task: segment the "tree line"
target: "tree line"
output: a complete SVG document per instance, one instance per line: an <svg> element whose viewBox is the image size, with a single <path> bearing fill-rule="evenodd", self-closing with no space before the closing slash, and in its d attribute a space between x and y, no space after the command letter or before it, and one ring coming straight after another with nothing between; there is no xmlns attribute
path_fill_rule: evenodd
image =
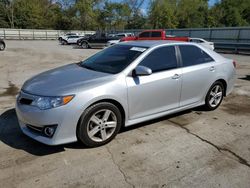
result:
<svg viewBox="0 0 250 188"><path fill-rule="evenodd" d="M0 0L0 28L45 29L74 30L113 30L159 28L187 28L210 27L250 26L250 0L218 0L214 5L209 6L208 0L123 0L119 1L103 0Z"/></svg>

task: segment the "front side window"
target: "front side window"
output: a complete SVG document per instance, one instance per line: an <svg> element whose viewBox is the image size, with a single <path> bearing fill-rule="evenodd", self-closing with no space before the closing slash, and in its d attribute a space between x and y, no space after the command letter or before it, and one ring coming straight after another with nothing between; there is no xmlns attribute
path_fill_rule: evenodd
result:
<svg viewBox="0 0 250 188"><path fill-rule="evenodd" d="M145 51L147 50L147 47L139 47L128 45L114 45L114 46L107 48L92 56L86 60L80 63L81 66L85 68L100 72L102 72L114 74L118 73L125 69L130 63L138 57Z"/></svg>
<svg viewBox="0 0 250 188"><path fill-rule="evenodd" d="M150 32L144 32L140 34L139 37L142 38L146 37L150 37Z"/></svg>
<svg viewBox="0 0 250 188"><path fill-rule="evenodd" d="M179 47L182 59L182 62L184 67L189 66L196 65L204 63L206 63L214 61L208 54L201 49L195 46L189 45L180 45Z"/></svg>
<svg viewBox="0 0 250 188"><path fill-rule="evenodd" d="M177 67L177 61L176 57L175 48L174 46L167 46L165 47L161 47L156 49L152 52L145 58L144 58L140 64L142 66L143 66L147 67L151 69L153 73L156 72L172 69Z"/></svg>

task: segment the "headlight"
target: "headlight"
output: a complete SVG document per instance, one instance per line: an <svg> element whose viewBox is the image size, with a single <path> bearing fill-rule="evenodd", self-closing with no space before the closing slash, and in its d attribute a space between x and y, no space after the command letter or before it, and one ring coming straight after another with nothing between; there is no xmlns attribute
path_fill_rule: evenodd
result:
<svg viewBox="0 0 250 188"><path fill-rule="evenodd" d="M58 107L64 105L68 103L72 100L74 96L72 95L68 96L60 97L41 97L39 96L30 104L37 107L42 110L44 110Z"/></svg>

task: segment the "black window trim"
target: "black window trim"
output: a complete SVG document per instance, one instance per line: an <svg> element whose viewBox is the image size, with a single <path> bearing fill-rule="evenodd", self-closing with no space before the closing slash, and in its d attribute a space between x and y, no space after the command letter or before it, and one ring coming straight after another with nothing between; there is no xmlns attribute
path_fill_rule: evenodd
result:
<svg viewBox="0 0 250 188"><path fill-rule="evenodd" d="M176 48L178 52L178 56L179 62L180 67L184 68L186 67L197 66L203 64L215 62L214 58L210 56L207 52L195 45L189 44L179 44L175 46L177 47ZM200 64L185 66L183 64L182 57L179 46L194 46L200 49L209 56L212 60L212 61L200 63Z"/></svg>
<svg viewBox="0 0 250 188"><path fill-rule="evenodd" d="M151 73L153 74L162 72L167 71L178 69L182 67L181 61L180 60L178 51L179 51L178 47L175 45L166 45L162 46L159 46L153 49L144 57L140 61L137 65L138 67L142 61L146 58L155 50L162 47L174 47L175 49L175 54L177 63L177 67L175 68L166 69L153 72Z"/></svg>
<svg viewBox="0 0 250 188"><path fill-rule="evenodd" d="M139 35L140 38L147 38L151 37L151 32L149 31L143 31L145 32L141 32ZM147 37L140 37L141 33L142 35L144 33L149 33L149 36Z"/></svg>
<svg viewBox="0 0 250 188"><path fill-rule="evenodd" d="M151 31L150 33L150 37L153 38L161 38L161 36L159 37L155 37L151 36L154 34L153 33L157 32L162 33L159 31Z"/></svg>

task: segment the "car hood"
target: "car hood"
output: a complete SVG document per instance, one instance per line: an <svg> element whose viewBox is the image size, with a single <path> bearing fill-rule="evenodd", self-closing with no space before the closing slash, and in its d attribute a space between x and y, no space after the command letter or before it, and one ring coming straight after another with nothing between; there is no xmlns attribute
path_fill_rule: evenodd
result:
<svg viewBox="0 0 250 188"><path fill-rule="evenodd" d="M32 94L46 96L58 96L70 94L74 94L81 90L83 87L92 86L98 84L100 84L113 76L106 73L98 72L84 68L76 64L71 64L65 66L50 70L51 71L44 72L38 75L33 77L25 82L22 88L23 91Z"/></svg>

